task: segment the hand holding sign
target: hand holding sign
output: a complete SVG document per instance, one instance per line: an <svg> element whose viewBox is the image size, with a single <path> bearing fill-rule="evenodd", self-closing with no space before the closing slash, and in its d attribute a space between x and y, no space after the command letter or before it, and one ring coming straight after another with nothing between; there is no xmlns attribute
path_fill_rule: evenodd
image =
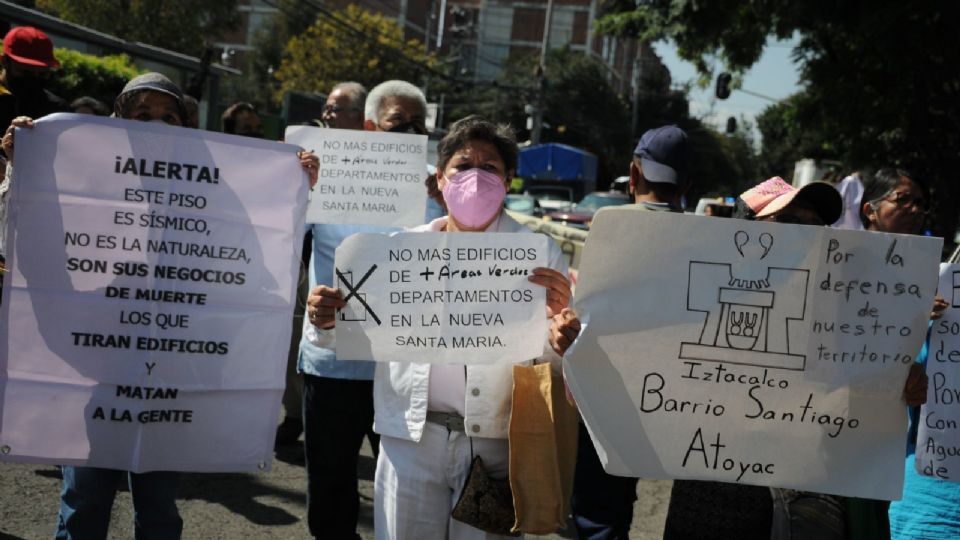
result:
<svg viewBox="0 0 960 540"><path fill-rule="evenodd" d="M552 318L550 330L550 336L549 340L552 348L558 355L563 356L571 345L576 339L581 329L581 324L574 309L566 308Z"/></svg>
<svg viewBox="0 0 960 540"><path fill-rule="evenodd" d="M336 312L347 305L340 290L324 285L319 285L310 291L307 301L307 312L310 322L315 326L322 329L329 329L335 327L335 322Z"/></svg>
<svg viewBox="0 0 960 540"><path fill-rule="evenodd" d="M532 275L527 279L531 282L543 286L547 291L546 304L547 317L550 318L559 313L569 305L572 294L569 280L561 273L553 269L545 267L537 267L532 270Z"/></svg>

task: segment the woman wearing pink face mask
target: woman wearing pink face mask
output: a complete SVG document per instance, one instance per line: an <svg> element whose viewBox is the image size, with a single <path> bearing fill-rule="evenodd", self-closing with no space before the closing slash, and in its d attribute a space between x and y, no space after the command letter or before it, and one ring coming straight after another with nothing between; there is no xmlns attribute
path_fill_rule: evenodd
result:
<svg viewBox="0 0 960 540"><path fill-rule="evenodd" d="M469 470L473 456L480 456L490 477L506 479L508 471L508 423L511 409L512 365L471 366L410 363L378 363L374 386L375 430L382 436L375 483L374 519L376 539L491 539L500 538L450 518ZM453 125L438 147L437 185L450 215L416 228L411 232L509 232L523 234L532 232L503 213L503 201L519 155L511 130L471 116ZM567 307L571 294L564 257L558 247L550 242L550 268L536 268L529 280L547 289L547 318ZM341 292L322 286L311 291L307 311L314 328L306 329L308 339L331 342L335 310L344 305ZM551 350L544 335L529 338L544 342L544 354L535 362L550 362L559 369L560 357Z"/></svg>

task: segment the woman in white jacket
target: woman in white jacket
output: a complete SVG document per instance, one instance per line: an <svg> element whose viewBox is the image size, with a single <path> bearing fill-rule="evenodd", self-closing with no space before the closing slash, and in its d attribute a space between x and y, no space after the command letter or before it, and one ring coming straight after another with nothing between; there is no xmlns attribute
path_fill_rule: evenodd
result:
<svg viewBox="0 0 960 540"><path fill-rule="evenodd" d="M377 539L489 539L500 538L450 518L474 457L480 455L490 477L505 478L508 473L508 425L511 407L512 365L471 366L412 363L378 364L375 379L375 429L382 437L375 484L375 529ZM450 214L410 231L534 233L503 213L503 200L517 163L518 150L511 130L471 116L453 125L438 147L437 185ZM310 339L331 344L336 310L344 306L341 291L320 285L311 291L307 311L310 323L304 332ZM529 280L547 288L547 318L567 307L571 294L563 255L557 246L550 242L550 268L536 268ZM544 336L530 336L544 342L544 354L536 362L550 362L559 368L560 357L551 350Z"/></svg>

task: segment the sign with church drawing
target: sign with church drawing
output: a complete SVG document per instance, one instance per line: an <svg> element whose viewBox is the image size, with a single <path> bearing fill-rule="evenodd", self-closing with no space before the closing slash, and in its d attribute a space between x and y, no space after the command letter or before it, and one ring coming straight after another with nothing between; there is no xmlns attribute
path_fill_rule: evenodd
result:
<svg viewBox="0 0 960 540"><path fill-rule="evenodd" d="M901 498L906 417L901 390L924 339L937 281L940 239L611 208L597 214L583 254L574 304L584 328L565 360L566 377L607 472L624 476L713 480L884 499Z"/></svg>

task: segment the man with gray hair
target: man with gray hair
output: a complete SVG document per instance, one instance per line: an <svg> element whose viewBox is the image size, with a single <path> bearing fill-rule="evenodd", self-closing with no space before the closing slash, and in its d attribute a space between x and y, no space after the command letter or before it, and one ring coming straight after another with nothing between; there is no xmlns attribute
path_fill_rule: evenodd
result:
<svg viewBox="0 0 960 540"><path fill-rule="evenodd" d="M324 106L321 119L325 126L329 128L364 130L364 105L367 99L367 89L357 82L343 82L334 86L329 95Z"/></svg>
<svg viewBox="0 0 960 540"><path fill-rule="evenodd" d="M364 128L373 131L384 131L400 133L414 133L423 135L427 134L426 123L426 98L420 89L405 81L397 80L392 80L380 84L370 92L364 110L365 121Z"/></svg>
<svg viewBox="0 0 960 540"><path fill-rule="evenodd" d="M364 437L370 433L374 452L378 451L379 440L372 431L374 363L338 358L335 350L316 346L302 338L298 367L303 376L303 409L305 456L308 477L307 518L310 533L317 538L359 538L356 532L359 508L357 481L358 454ZM331 91L325 106L322 119L328 127L425 134L426 100L419 88L405 81L393 80L377 85L368 95L361 85L351 82L338 84ZM335 249L346 237L357 232L392 232L400 229L378 226L327 224L312 224L312 254L309 271L309 282L312 292L320 284L335 284L333 273ZM362 122L359 113L362 109L365 113Z"/></svg>

